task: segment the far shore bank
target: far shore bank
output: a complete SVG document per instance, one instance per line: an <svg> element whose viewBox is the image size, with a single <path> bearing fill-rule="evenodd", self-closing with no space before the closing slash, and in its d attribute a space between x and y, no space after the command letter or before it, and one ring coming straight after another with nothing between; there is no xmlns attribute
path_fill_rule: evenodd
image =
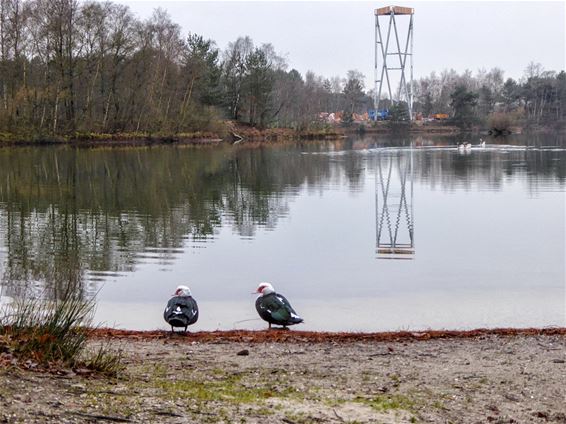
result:
<svg viewBox="0 0 566 424"><path fill-rule="evenodd" d="M201 132L173 134L125 133L77 133L73 135L61 136L32 136L4 133L0 134L0 147L20 147L61 145L90 148L97 147L136 147L164 145L214 146L225 144L264 143L268 144L284 142L303 141L337 140L351 136L368 135L374 134L379 135L444 135L451 136L461 134L488 134L489 130L476 128L471 131L465 131L455 126L442 123L429 123L412 125L408 128L390 126L386 123L381 123L377 125L367 125L355 123L348 127L328 127L323 129L307 130L300 131L288 128L274 128L262 129L230 122L219 132ZM513 128L509 135L523 133L523 128ZM548 134L547 130L537 130L536 133L543 132Z"/></svg>

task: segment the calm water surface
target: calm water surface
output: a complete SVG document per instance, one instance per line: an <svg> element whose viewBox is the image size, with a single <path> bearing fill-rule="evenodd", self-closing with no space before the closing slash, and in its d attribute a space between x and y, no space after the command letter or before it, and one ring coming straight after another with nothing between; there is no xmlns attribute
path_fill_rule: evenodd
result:
<svg viewBox="0 0 566 424"><path fill-rule="evenodd" d="M250 294L260 281L269 281L290 299L304 320L301 330L368 331L409 329L520 326L565 326L565 239L566 143L554 137L489 140L487 147L458 150L451 138L418 138L407 140L365 137L341 141L257 148L233 147L203 149L169 146L134 149L80 149L51 147L0 149L0 286L3 302L30 292L52 297L60 295L70 282L86 296L98 295L97 320L105 325L133 329L168 328L162 320L162 309L177 284L189 284L201 308L201 317L194 329L264 328L254 309L255 297Z"/></svg>

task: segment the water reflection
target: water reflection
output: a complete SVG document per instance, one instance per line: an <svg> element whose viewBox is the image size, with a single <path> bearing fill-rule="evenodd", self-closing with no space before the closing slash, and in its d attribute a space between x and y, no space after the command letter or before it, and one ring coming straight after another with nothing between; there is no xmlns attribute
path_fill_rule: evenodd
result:
<svg viewBox="0 0 566 424"><path fill-rule="evenodd" d="M372 233L378 249L382 243L414 249L414 206L419 218L419 250L425 257L439 247L426 243L435 224L425 219L439 213L427 211L437 193L506 193L524 189L530 198L540 198L543 193L555 191L563 194L566 180L566 158L561 139L514 140L495 145L493 139L487 147L462 156L456 147L457 140L448 137L399 140L385 138L361 137L336 142L256 148L195 149L169 146L156 148L95 150L64 148L0 149L0 270L3 295L18 296L31 287L57 298L70 284L86 296L98 292L102 282L116 280L125 286L128 275L148 284L144 291L156 293L149 285L166 270L178 277L206 272L218 282L226 278L217 268L230 267L235 280L246 274L238 267L247 262L246 243L257 243L270 231L285 239L277 247L282 258L258 256L255 261L272 264L270 269L257 265L265 278L284 278L282 269L291 266L307 275L306 268L319 270L326 265L312 258L314 250L326 253L319 259L338 263L341 253L344 269L360 280L361 291L373 296L369 287L374 265L370 262L358 263L360 255L369 250L359 239L351 246L362 246L360 251L334 253L327 250L344 244L344 234ZM213 288L204 276L201 291L208 302L220 291L228 298L242 288L225 285ZM377 207L367 207L374 217L368 221L354 219L352 212L368 194ZM313 288L301 283L305 295L323 289L332 293L335 287L317 286L318 280L333 279L312 274ZM186 256L218 244L225 251L204 255ZM469 214L455 218L468 221L479 212L472 205ZM208 267L203 271L193 257L206 258ZM297 256L284 258L289 243ZM131 294L115 293L117 303ZM323 230L312 224L330 222ZM308 216L309 227L298 226ZM398 276L398 270L386 267L386 271ZM443 207L445 198L438 198L438 208ZM319 240L315 248L307 238ZM414 200L413 184L419 187Z"/></svg>
<svg viewBox="0 0 566 424"><path fill-rule="evenodd" d="M65 148L35 148L31 149L0 150L0 218L2 242L6 257L3 267L2 280L10 295L18 295L31 284L43 284L54 296L70 283L89 292L96 291L96 285L82 283L100 280L107 276L131 272L149 259L169 266L188 242L196 246L203 241L211 240L222 225L229 226L242 237L253 238L257 227L275 228L279 218L287 215L289 202L302 184L316 187L321 179L339 181L327 159L287 155L266 150L199 150L187 148L166 148L123 150L85 150ZM280 161L281 154L290 160Z"/></svg>
<svg viewBox="0 0 566 424"><path fill-rule="evenodd" d="M415 253L414 236L413 193L413 157L414 149L412 148L407 151L400 151L392 152L384 151L377 153L376 188L376 233L377 257L381 259L413 259Z"/></svg>

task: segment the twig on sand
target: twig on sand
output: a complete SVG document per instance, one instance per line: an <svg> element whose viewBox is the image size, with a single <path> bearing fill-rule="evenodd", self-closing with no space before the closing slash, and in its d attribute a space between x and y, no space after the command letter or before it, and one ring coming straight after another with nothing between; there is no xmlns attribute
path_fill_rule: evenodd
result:
<svg viewBox="0 0 566 424"><path fill-rule="evenodd" d="M179 417L183 417L183 415L174 412L164 411L154 411L154 414L157 415L162 416Z"/></svg>
<svg viewBox="0 0 566 424"><path fill-rule="evenodd" d="M89 414L76 411L69 411L69 414L75 415L86 418L98 420L103 420L115 422L132 422L132 420L128 419L129 418L114 416L110 416L95 414Z"/></svg>
<svg viewBox="0 0 566 424"><path fill-rule="evenodd" d="M342 422L344 422L344 419L338 414L334 408L333 407L333 411L336 417Z"/></svg>

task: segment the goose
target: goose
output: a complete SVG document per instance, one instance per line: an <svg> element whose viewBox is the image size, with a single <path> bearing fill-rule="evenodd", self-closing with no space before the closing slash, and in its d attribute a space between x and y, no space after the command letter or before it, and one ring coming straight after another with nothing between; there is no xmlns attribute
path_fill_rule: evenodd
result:
<svg viewBox="0 0 566 424"><path fill-rule="evenodd" d="M480 141L479 145L481 148L485 148L486 142L481 138L480 137Z"/></svg>
<svg viewBox="0 0 566 424"><path fill-rule="evenodd" d="M461 150L470 150L472 147L471 143L467 143L463 142L459 144L458 145L458 149Z"/></svg>
<svg viewBox="0 0 566 424"><path fill-rule="evenodd" d="M192 297L191 292L189 287L183 285L179 285L172 297L168 302L164 312L164 318L167 323L171 325L171 331L174 332L174 327L184 327L184 331L186 332L188 326L197 322L199 313L198 306L196 300Z"/></svg>
<svg viewBox="0 0 566 424"><path fill-rule="evenodd" d="M262 282L253 294L259 294L255 304L257 311L261 318L269 323L269 329L271 329L272 324L283 326L283 328L287 328L287 326L297 324L303 322L303 320L294 310L287 299L281 294L276 293L273 287L270 283Z"/></svg>

